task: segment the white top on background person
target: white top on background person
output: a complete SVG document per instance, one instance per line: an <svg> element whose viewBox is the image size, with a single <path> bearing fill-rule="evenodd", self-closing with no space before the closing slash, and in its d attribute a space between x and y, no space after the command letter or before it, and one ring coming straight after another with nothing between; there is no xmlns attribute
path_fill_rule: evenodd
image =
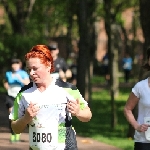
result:
<svg viewBox="0 0 150 150"><path fill-rule="evenodd" d="M149 148L146 146L150 146L144 143L150 143L150 134L149 130L150 120L150 83L150 77L148 77L148 78L138 82L139 83L136 83L134 87L133 87L128 99L124 108L124 113L126 117L128 122L132 125L135 130L134 140L135 142L135 150L140 146L144 147L142 148L138 148L141 150L145 150L145 148ZM150 70L150 47L147 51L147 58L148 58L147 62L143 67L148 70ZM138 105L138 113L137 120L134 116L132 110L136 107L134 106ZM147 122L146 119L149 119ZM147 136L149 133L149 137Z"/></svg>
<svg viewBox="0 0 150 150"><path fill-rule="evenodd" d="M64 59L65 58L62 58L58 56L59 52L58 43L54 41L51 41L48 46L48 47L51 52L51 54L53 58L55 71L51 74L51 76L57 78L57 79L59 78L63 80L64 81L68 81L66 80L72 77L72 73L70 69L69 68L69 67Z"/></svg>
<svg viewBox="0 0 150 150"><path fill-rule="evenodd" d="M54 71L53 59L49 50L47 46L43 45L35 45L25 56L27 69L29 73L30 77L32 81L26 86L24 86L18 94L16 98L12 113L10 114L10 118L12 121L12 129L17 133L21 133L25 129L28 124L29 128L29 136L30 148L34 150L40 149L41 150L61 150L65 149L70 150L77 150L76 136L71 123L72 115L77 117L80 121L84 122L88 122L91 118L92 115L87 103L82 96L77 88L73 85L67 82L57 79L51 77L50 73Z"/></svg>
<svg viewBox="0 0 150 150"><path fill-rule="evenodd" d="M150 79L146 79L144 80L143 80L137 83L132 89L133 94L139 99L138 108L138 114L137 123L140 125L144 124L144 117L150 117L150 102L149 98L150 92L149 82L148 80ZM149 142L150 144L150 141L147 140L145 136L145 133L143 132L139 132L137 129L135 132L135 137L134 135L135 141L136 142L147 142L145 143ZM147 129L147 126L144 128Z"/></svg>

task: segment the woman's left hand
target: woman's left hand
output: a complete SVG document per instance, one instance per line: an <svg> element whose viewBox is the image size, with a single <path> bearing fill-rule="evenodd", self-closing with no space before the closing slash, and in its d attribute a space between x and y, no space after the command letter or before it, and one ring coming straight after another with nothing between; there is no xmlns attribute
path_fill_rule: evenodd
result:
<svg viewBox="0 0 150 150"><path fill-rule="evenodd" d="M139 132L144 132L148 130L149 125L147 124L141 124L141 126L140 124L136 130Z"/></svg>
<svg viewBox="0 0 150 150"><path fill-rule="evenodd" d="M68 111L74 116L77 116L79 114L80 110L80 104L78 99L76 101L72 100L69 100L69 102L67 104Z"/></svg>

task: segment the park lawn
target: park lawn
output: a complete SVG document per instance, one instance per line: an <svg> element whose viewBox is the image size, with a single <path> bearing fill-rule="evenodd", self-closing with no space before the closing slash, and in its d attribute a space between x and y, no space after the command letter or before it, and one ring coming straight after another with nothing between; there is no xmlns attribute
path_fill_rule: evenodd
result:
<svg viewBox="0 0 150 150"><path fill-rule="evenodd" d="M111 125L111 116L110 97L109 90L106 88L100 88L99 91L96 91L92 93L92 100L91 105L90 107L93 115L92 118L90 122L86 123L79 122L76 118L73 118L73 124L76 130L77 134L81 136L90 137L97 140L108 144L113 145L124 150L132 150L133 148L134 142L131 138L127 138L128 127L128 123L125 118L123 112L123 108L125 104L129 94L131 90L131 87L122 87L121 89L120 87L120 92L119 97L115 100L117 117L118 117L118 123L114 130L113 128L112 130L110 123ZM93 81L96 83L98 82Z"/></svg>

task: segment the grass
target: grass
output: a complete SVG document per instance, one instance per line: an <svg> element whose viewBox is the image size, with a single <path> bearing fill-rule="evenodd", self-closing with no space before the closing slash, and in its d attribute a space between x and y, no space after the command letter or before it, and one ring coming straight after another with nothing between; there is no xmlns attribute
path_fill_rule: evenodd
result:
<svg viewBox="0 0 150 150"><path fill-rule="evenodd" d="M108 89L104 88L100 88L99 92L96 91L92 93L92 95L91 110L93 115L91 121L87 123L85 123L79 122L75 117L73 120L73 124L76 130L78 135L88 137L90 137L94 139L108 144L113 145L123 150L132 150L133 148L134 142L131 138L127 138L128 127L128 123L125 118L123 113L123 109L129 94L131 90L131 88L122 87L121 89L120 87L120 92L119 97L115 100L117 117L118 117L118 123L114 129L111 128L111 112L110 101L110 97ZM103 83L105 79L98 77L97 77L91 82L96 83Z"/></svg>

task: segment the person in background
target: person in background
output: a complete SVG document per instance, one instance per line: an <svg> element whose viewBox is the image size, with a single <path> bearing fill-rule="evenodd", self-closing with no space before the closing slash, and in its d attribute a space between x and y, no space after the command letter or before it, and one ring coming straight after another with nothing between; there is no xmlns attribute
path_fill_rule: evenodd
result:
<svg viewBox="0 0 150 150"><path fill-rule="evenodd" d="M53 58L54 62L54 66L55 70L52 74L52 77L59 78L63 80L64 81L68 81L66 80L72 77L72 73L67 64L65 60L57 55L59 55L59 52L58 43L54 41L51 41L48 46L48 47L51 52L51 54Z"/></svg>
<svg viewBox="0 0 150 150"><path fill-rule="evenodd" d="M125 56L122 61L123 63L124 77L125 82L128 83L129 81L132 68L132 59L127 51L125 54Z"/></svg>
<svg viewBox="0 0 150 150"><path fill-rule="evenodd" d="M73 77L69 78L68 82L70 82L75 85L76 85L77 79L77 58L75 54L73 53L72 52L69 56L68 60L67 58L67 63L69 67L69 69L70 69L72 73L72 76Z"/></svg>
<svg viewBox="0 0 150 150"><path fill-rule="evenodd" d="M22 63L20 59L12 59L11 62L11 70L6 72L5 75L4 83L4 87L7 91L6 100L6 106L8 110L9 114L12 110L12 109L14 102L15 98L20 90L23 86L28 84L30 82L29 77L29 76L26 71L25 71L21 69ZM10 125L10 129L11 133L10 142L18 142L20 140L20 136L19 134L15 134L12 130ZM9 120L9 125L10 123L11 125L11 120Z"/></svg>
<svg viewBox="0 0 150 150"><path fill-rule="evenodd" d="M73 116L77 117L79 121L86 122L90 121L92 114L89 107L87 102L84 99L77 88L73 85L71 83L65 82L60 79L52 78L51 74L54 70L53 59L51 53L46 45L37 45L32 47L30 51L25 55L26 65L29 74L32 82L27 85L23 87L16 97L15 104L12 111L10 115L12 122L11 126L15 133L19 134L25 129L28 124L29 128L29 140L30 150L63 150L77 150L76 135L71 122Z"/></svg>
<svg viewBox="0 0 150 150"><path fill-rule="evenodd" d="M105 77L106 85L109 85L110 80L109 67L109 62L108 53L106 53L105 56L104 56L102 61L103 65L104 73Z"/></svg>
<svg viewBox="0 0 150 150"><path fill-rule="evenodd" d="M127 120L133 127L135 129L134 140L134 150L149 150L150 148L150 109L150 97L149 99L150 91L150 77L147 78L142 80L136 83L132 90L126 103L124 109L124 113ZM147 61L145 65L143 65L143 68L147 69L149 72L150 68L150 48L148 48L147 51ZM133 110L135 107L136 105L138 108L138 112L137 117L136 119L133 113Z"/></svg>

